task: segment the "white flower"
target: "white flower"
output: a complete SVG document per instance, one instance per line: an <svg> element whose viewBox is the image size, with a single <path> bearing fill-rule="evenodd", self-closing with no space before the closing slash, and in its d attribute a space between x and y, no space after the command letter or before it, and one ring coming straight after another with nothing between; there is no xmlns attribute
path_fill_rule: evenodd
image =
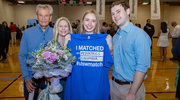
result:
<svg viewBox="0 0 180 100"><path fill-rule="evenodd" d="M67 62L68 58L67 55L64 55L63 57Z"/></svg>

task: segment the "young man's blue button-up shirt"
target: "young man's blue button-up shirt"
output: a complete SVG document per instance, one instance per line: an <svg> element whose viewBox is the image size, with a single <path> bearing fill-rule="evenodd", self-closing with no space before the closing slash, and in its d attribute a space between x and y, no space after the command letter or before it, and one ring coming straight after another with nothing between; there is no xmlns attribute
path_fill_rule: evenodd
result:
<svg viewBox="0 0 180 100"><path fill-rule="evenodd" d="M114 62L113 71L112 73L115 78L120 80L129 81L133 81L134 77L135 71L139 71L145 73L146 73L149 67L150 67L151 59L151 50L150 52L151 41L149 37L146 32L139 28L135 26L131 23L129 23L129 24L122 29L123 30L118 29L117 33L114 35L113 40L113 48ZM147 77L146 75L145 79Z"/></svg>

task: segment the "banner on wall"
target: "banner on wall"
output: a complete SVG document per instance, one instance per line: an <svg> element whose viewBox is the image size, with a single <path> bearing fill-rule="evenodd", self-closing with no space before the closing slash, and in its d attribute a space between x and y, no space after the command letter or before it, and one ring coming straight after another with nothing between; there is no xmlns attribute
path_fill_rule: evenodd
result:
<svg viewBox="0 0 180 100"><path fill-rule="evenodd" d="M100 21L101 20L105 20L105 0L96 0L96 10Z"/></svg>
<svg viewBox="0 0 180 100"><path fill-rule="evenodd" d="M136 20L137 18L137 12L138 0L129 0L130 10L131 11L130 14L130 20Z"/></svg>
<svg viewBox="0 0 180 100"><path fill-rule="evenodd" d="M160 19L160 0L151 0L151 19L158 20L156 19Z"/></svg>

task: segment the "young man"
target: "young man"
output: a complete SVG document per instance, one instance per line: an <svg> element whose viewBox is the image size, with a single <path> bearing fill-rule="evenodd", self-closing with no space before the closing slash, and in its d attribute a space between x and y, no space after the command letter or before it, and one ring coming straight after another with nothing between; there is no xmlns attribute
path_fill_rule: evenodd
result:
<svg viewBox="0 0 180 100"><path fill-rule="evenodd" d="M51 6L49 5L44 5L39 4L36 8L36 19L38 20L39 24L35 26L24 31L23 36L21 42L19 53L18 58L19 56L19 62L22 74L23 79L24 77L25 82L25 86L24 91L25 99L28 100L29 93L32 93L34 90L34 99L32 100L36 100L38 95L38 89L40 88L44 88L44 81L43 79L39 79L35 81L36 85L35 87L32 83L32 81L33 75L31 71L31 67L27 65L26 60L33 56L29 54L29 53L39 49L41 43L45 43L51 40L53 36L53 29L50 27L48 25L52 18L53 10Z"/></svg>
<svg viewBox="0 0 180 100"><path fill-rule="evenodd" d="M111 80L110 79L111 93L111 100L145 100L145 94L144 79L147 77L146 74L147 71L150 66L150 60L151 56L150 52L151 40L145 31L133 25L129 20L130 11L129 4L128 6L125 2L119 1L115 1L117 2L113 2L110 9L111 11L113 21L119 26L119 28L113 38L113 52L114 60L113 73L112 71L113 76Z"/></svg>
<svg viewBox="0 0 180 100"><path fill-rule="evenodd" d="M152 41L152 38L155 32L154 26L151 24L151 20L149 19L147 19L147 23L144 27L144 31L148 34Z"/></svg>

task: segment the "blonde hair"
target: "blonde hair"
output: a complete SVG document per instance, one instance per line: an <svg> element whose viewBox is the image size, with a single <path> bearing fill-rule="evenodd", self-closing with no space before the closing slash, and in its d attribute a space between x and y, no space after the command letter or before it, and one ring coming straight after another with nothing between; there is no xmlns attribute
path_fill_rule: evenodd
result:
<svg viewBox="0 0 180 100"><path fill-rule="evenodd" d="M59 23L61 20L65 20L68 24L68 26L71 34L72 32L73 34L72 27L69 20L65 17L61 17L58 19L57 20L54 26L53 31L53 40L57 40L58 38L58 27Z"/></svg>
<svg viewBox="0 0 180 100"><path fill-rule="evenodd" d="M99 19L97 14L95 10L88 10L90 11L86 11L83 15L82 20L81 18L80 30L80 34L85 34L85 30L83 26L83 21L86 15L90 13L94 14L96 17L96 23L97 21L96 27L94 31L94 34L99 34L100 32L99 31L100 27L99 29L100 25L99 24Z"/></svg>
<svg viewBox="0 0 180 100"><path fill-rule="evenodd" d="M38 15L38 11L41 7L41 9L45 9L48 8L49 10L50 15L54 14L53 13L53 9L51 5L47 4L38 4L36 8L36 15Z"/></svg>

